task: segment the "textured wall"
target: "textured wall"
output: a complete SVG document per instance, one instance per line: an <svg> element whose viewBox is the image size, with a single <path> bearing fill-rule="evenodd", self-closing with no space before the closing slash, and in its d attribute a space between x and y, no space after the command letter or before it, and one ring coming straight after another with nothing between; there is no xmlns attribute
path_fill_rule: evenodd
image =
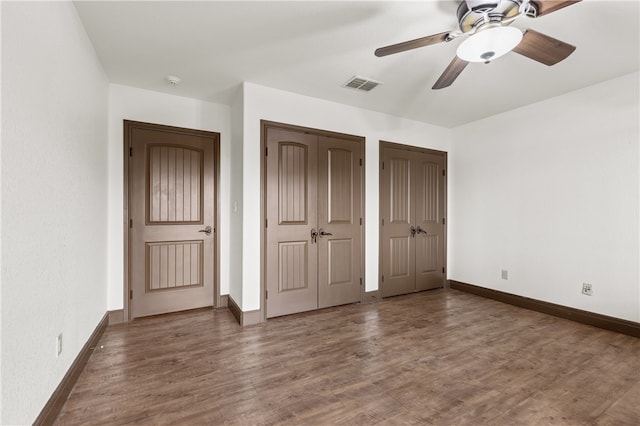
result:
<svg viewBox="0 0 640 426"><path fill-rule="evenodd" d="M639 232L639 73L629 75L457 128L454 132L452 163L454 172L450 174L450 263L449 278L515 294L634 321L640 321ZM593 296L581 295L581 286L585 282L593 284ZM501 280L501 269L509 270L509 280Z"/></svg>
<svg viewBox="0 0 640 426"><path fill-rule="evenodd" d="M35 419L106 311L107 193L107 81L71 2L2 2L2 336L2 424L29 424ZM56 352L56 335L63 333L63 352L58 358Z"/></svg>
<svg viewBox="0 0 640 426"><path fill-rule="evenodd" d="M242 306L243 295L242 270L243 201L243 121L244 99L244 90L241 85L234 95L231 107L231 142L229 158L229 167L231 171L230 197L231 206L226 207L231 209L229 231L233 237L230 241L229 250L230 259L229 288L229 294L237 305Z"/></svg>

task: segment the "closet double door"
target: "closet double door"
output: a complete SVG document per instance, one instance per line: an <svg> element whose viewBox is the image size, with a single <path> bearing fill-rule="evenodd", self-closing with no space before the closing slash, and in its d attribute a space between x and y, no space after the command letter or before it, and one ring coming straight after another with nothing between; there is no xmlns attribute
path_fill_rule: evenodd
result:
<svg viewBox="0 0 640 426"><path fill-rule="evenodd" d="M289 129L266 127L266 245L265 266L267 318L360 301L361 294L362 224L361 208L362 194L362 142Z"/></svg>
<svg viewBox="0 0 640 426"><path fill-rule="evenodd" d="M445 154L423 150L411 150L383 144L381 150L381 192L380 196L381 208L381 288L383 297L392 296L443 287L445 280L445 167L446 159Z"/></svg>

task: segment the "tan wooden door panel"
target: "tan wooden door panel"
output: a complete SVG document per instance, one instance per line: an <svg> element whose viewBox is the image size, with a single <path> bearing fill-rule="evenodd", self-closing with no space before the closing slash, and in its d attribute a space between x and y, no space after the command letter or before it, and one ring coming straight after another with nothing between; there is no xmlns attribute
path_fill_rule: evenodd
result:
<svg viewBox="0 0 640 426"><path fill-rule="evenodd" d="M318 193L318 269L318 307L320 308L356 302L361 298L360 268L361 262L361 187L360 152L361 146L359 142L321 136L319 140Z"/></svg>
<svg viewBox="0 0 640 426"><path fill-rule="evenodd" d="M444 190L443 161L442 157L422 153L414 158L416 172L415 211L415 222L417 230L415 236L416 280L416 291L442 287L444 280L444 226L443 222L444 214Z"/></svg>
<svg viewBox="0 0 640 426"><path fill-rule="evenodd" d="M266 191L267 213L266 276L267 302L267 316L272 317L310 310L317 308L317 246L310 233L317 223L317 137L300 132L269 128L267 132L267 187Z"/></svg>
<svg viewBox="0 0 640 426"><path fill-rule="evenodd" d="M381 236L383 242L381 254L381 260L384 279L382 287L382 296L385 297L413 292L415 288L415 269L414 240L411 233L411 228L414 220L413 209L412 153L396 149L384 148L384 168L381 172L381 192L382 220L384 220Z"/></svg>
<svg viewBox="0 0 640 426"><path fill-rule="evenodd" d="M132 318L214 305L214 293L215 206L214 199L215 183L214 154L218 134L157 126L142 123L126 122L131 149L129 178L130 190L130 256L129 269L131 296L130 309ZM209 227L210 233L203 232Z"/></svg>

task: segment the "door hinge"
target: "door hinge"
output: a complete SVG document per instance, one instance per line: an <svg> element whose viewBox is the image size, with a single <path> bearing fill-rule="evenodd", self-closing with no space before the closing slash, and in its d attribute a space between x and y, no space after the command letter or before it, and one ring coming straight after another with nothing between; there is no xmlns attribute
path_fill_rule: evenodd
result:
<svg viewBox="0 0 640 426"><path fill-rule="evenodd" d="M359 223L360 221L360 225L364 224L363 223L363 221L361 217Z"/></svg>
<svg viewBox="0 0 640 426"><path fill-rule="evenodd" d="M445 273L445 267L442 268L442 273Z"/></svg>
<svg viewBox="0 0 640 426"><path fill-rule="evenodd" d="M129 154L131 158L133 155L133 149L131 146L129 149Z"/></svg>
<svg viewBox="0 0 640 426"><path fill-rule="evenodd" d="M386 163L382 162L382 170L386 169L385 168L385 164Z"/></svg>
<svg viewBox="0 0 640 426"><path fill-rule="evenodd" d="M268 156L268 147L265 147L265 156Z"/></svg>
<svg viewBox="0 0 640 426"><path fill-rule="evenodd" d="M445 222L445 218L442 219L442 223L444 226Z"/></svg>
<svg viewBox="0 0 640 426"><path fill-rule="evenodd" d="M359 160L359 165L362 166L363 165L363 161L361 157Z"/></svg>
<svg viewBox="0 0 640 426"><path fill-rule="evenodd" d="M363 280L364 279L360 278L360 286L364 285L363 284Z"/></svg>
<svg viewBox="0 0 640 426"><path fill-rule="evenodd" d="M133 292L134 291L130 290L129 297L131 300L133 297Z"/></svg>
<svg viewBox="0 0 640 426"><path fill-rule="evenodd" d="M268 290L266 290L265 293L265 299L268 299Z"/></svg>
<svg viewBox="0 0 640 426"><path fill-rule="evenodd" d="M381 282L384 282L384 275L382 275L381 278Z"/></svg>
<svg viewBox="0 0 640 426"><path fill-rule="evenodd" d="M384 226L384 218L382 218L382 226Z"/></svg>
<svg viewBox="0 0 640 426"><path fill-rule="evenodd" d="M132 228L133 222L133 221L131 218L129 221L129 227Z"/></svg>
<svg viewBox="0 0 640 426"><path fill-rule="evenodd" d="M265 228L268 228L268 219L265 219Z"/></svg>
<svg viewBox="0 0 640 426"><path fill-rule="evenodd" d="M443 168L442 175L445 176L446 176L446 172Z"/></svg>

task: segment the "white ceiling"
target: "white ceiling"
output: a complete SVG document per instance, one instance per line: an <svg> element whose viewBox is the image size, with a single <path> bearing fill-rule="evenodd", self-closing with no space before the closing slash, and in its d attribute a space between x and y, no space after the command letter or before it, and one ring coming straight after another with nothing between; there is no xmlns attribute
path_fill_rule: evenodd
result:
<svg viewBox="0 0 640 426"><path fill-rule="evenodd" d="M276 2L272 1L130 2L75 2L76 7L111 82L225 104L229 104L232 93L244 81L448 127L456 126L636 71L639 67L640 43L640 4L637 0L617 1L586 0L537 19L521 18L512 25L522 29L531 28L576 46L576 51L564 61L550 68L515 53L510 53L490 64L470 64L451 87L436 91L430 88L452 59L460 39L381 58L372 53L379 47L457 28L455 1L318 1ZM341 87L354 74L384 82L369 93ZM178 75L183 81L177 86L168 85L166 75Z"/></svg>

